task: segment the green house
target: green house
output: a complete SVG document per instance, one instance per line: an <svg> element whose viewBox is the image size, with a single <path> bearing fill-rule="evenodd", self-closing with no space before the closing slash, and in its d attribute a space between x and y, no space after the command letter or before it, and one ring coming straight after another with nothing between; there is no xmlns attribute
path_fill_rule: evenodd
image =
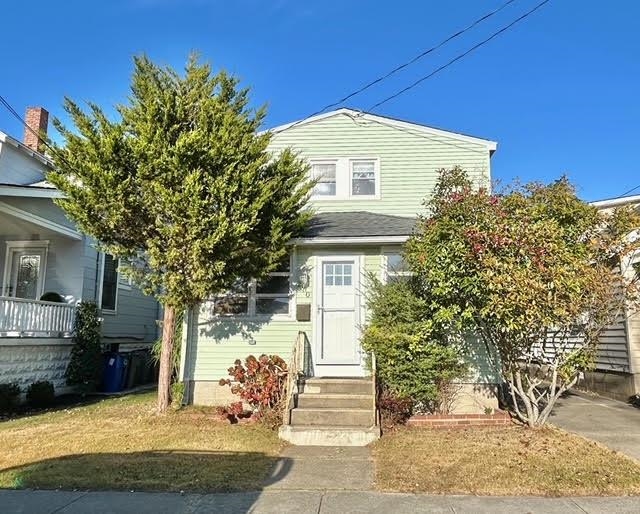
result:
<svg viewBox="0 0 640 514"><path fill-rule="evenodd" d="M277 354L288 360L299 333L305 339L304 370L307 377L357 378L369 375L359 343L360 334L367 318L367 278L372 272L384 281L387 276L403 274L402 246L412 232L418 214L424 209L423 202L432 192L440 169L460 165L480 184L489 184L491 157L497 145L492 141L409 122L347 109L338 110L272 129L271 149L275 153L289 147L308 160L312 176L319 179L310 201L316 214L305 234L292 241L289 260L263 284L250 283L227 297L204 302L197 311L189 313L183 333L182 372L188 402L198 404L220 404L230 401L229 388L217 385L235 359L252 354ZM473 362L474 374L468 379L469 397L460 403L460 410L483 412L487 406L495 406L495 399L490 392L497 380L491 373L487 364L474 353Z"/></svg>

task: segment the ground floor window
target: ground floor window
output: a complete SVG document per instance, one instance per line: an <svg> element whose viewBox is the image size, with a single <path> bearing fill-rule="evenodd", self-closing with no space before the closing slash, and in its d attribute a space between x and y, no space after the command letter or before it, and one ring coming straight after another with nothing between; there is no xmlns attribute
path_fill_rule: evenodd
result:
<svg viewBox="0 0 640 514"><path fill-rule="evenodd" d="M221 315L242 315L255 316L290 315L293 295L291 284L291 259L287 258L277 271L271 273L264 279L260 281L253 279L246 281L238 281L237 285L225 295L214 298L214 313Z"/></svg>
<svg viewBox="0 0 640 514"><path fill-rule="evenodd" d="M384 278L386 282L399 281L407 281L413 274L410 270L408 264L401 253L393 253L389 252L384 254Z"/></svg>

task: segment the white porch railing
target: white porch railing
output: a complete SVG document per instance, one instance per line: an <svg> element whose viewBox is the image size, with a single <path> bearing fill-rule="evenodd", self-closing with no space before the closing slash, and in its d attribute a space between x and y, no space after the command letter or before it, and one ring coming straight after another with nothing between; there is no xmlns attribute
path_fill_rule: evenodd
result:
<svg viewBox="0 0 640 514"><path fill-rule="evenodd" d="M9 337L13 336L26 337L70 337L73 329L76 308L72 305L61 303L6 297L0 296L0 337Z"/></svg>

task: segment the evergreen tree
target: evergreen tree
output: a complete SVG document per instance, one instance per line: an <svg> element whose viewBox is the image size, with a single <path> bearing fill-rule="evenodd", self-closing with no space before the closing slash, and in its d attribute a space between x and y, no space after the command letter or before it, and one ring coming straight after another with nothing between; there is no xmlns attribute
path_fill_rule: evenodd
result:
<svg viewBox="0 0 640 514"><path fill-rule="evenodd" d="M65 141L53 151L56 168L47 178L66 195L58 203L83 231L100 241L104 249L125 263L124 270L144 291L157 297L164 307L163 337L157 410L164 412L168 406L176 309L188 307L230 289L238 280L263 277L274 269L286 253L286 243L303 228L311 214L303 210L310 191L306 165L287 149L275 156L266 150L272 135L258 132L266 113L264 107L254 111L248 107L248 89L238 89L238 80L223 72L213 75L210 66L191 57L182 76L169 67L159 67L145 57L136 58L130 96L126 104L117 106L118 120L110 120L99 106L91 104L86 112L68 98L64 106L76 129L67 129L58 119L53 122Z"/></svg>

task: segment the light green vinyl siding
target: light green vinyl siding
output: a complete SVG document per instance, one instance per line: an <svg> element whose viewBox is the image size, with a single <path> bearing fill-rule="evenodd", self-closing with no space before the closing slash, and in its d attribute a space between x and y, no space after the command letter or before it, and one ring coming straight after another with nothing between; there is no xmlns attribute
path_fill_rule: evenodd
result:
<svg viewBox="0 0 640 514"><path fill-rule="evenodd" d="M245 316L221 317L211 314L211 304L205 301L201 306L192 327L189 345L186 350L184 376L185 380L217 381L221 378L227 378L228 370L236 359L243 359L249 355L276 354L288 361L296 338L299 331L304 331L311 340L312 326L311 322L298 322L292 318L286 319L275 317L255 317L249 318ZM312 293L313 274L311 268L313 260L311 253L305 250L296 251L293 269L293 280L297 281L301 270L306 270L309 274L311 282L306 290L298 289L293 293L298 303L311 303L313 298ZM185 328L183 332L185 338L188 332Z"/></svg>
<svg viewBox="0 0 640 514"><path fill-rule="evenodd" d="M274 134L270 147L276 154L289 146L305 159L358 158L379 158L380 184L380 198L368 200L353 199L345 200L313 200L312 205L318 212L335 211L364 211L405 216L414 216L423 209L423 199L432 192L440 169L459 165L469 172L474 180L488 183L490 176L489 150L486 145L461 140L439 134L431 135L364 120L355 121L344 113L293 128Z"/></svg>
<svg viewBox="0 0 640 514"><path fill-rule="evenodd" d="M239 316L231 318L217 317L210 314L210 304L206 302L201 306L192 334L185 365L185 379L211 381L226 377L228 368L233 365L235 359L242 359L251 354L277 354L288 360L298 331L304 331L311 345L313 345L313 322L298 322L292 319L261 317L250 318ZM327 247L315 248L301 247L296 249L293 273L293 282L300 283L300 274L305 273L310 280L307 288L298 287L294 292L296 305L309 304L313 307L315 281L314 256L319 254L352 255L362 255L364 262L361 281L366 287L367 273L379 273L381 264L381 253L379 247L340 247L339 249ZM314 313L312 308L311 316L313 321Z"/></svg>
<svg viewBox="0 0 640 514"><path fill-rule="evenodd" d="M275 154L289 147L306 159L376 159L379 167L380 194L378 199L360 199L312 201L312 207L319 212L336 211L363 211L404 216L414 216L423 210L423 201L432 191L438 176L438 170L458 165L464 168L477 183L489 184L490 176L490 153L488 144L461 139L453 135L397 127L361 119L356 121L344 113L291 128L273 135L270 148ZM243 359L250 354L278 354L288 360L298 331L304 331L313 349L314 288L315 284L314 256L322 254L343 254L363 256L362 282L365 286L369 272L381 278L382 254L394 247L366 246L354 246L327 247L305 246L295 248L293 280L297 285L294 294L296 305L311 304L311 322L298 322L291 318L249 318L241 316L222 318L210 315L210 306L205 301L191 326L189 344L185 346L183 374L185 380L215 381L227 376L227 370L237 358ZM479 381L489 382L490 375L485 357L483 364L478 348L473 366ZM306 288L300 287L306 280L301 280L302 274L308 278Z"/></svg>
<svg viewBox="0 0 640 514"><path fill-rule="evenodd" d="M294 293L296 305L311 304L311 322L298 322L292 319L261 317L250 318L239 316L231 318L218 317L211 314L209 304L204 302L192 327L190 343L185 356L184 380L215 381L227 377L227 371L236 359L243 359L249 355L276 354L288 361L298 331L304 331L313 349L313 331L315 272L315 255L360 255L363 263L361 274L362 291L365 295L370 274L382 279L383 253L401 252L400 246L391 247L366 246L358 247L342 246L338 247L297 247L294 255L293 282L300 283L300 274L305 273L309 278L308 288L298 287ZM498 380L495 370L490 364L484 346L478 340L470 340L465 350L465 357L472 367L468 380L475 383L494 383ZM185 326L184 338L188 333Z"/></svg>

